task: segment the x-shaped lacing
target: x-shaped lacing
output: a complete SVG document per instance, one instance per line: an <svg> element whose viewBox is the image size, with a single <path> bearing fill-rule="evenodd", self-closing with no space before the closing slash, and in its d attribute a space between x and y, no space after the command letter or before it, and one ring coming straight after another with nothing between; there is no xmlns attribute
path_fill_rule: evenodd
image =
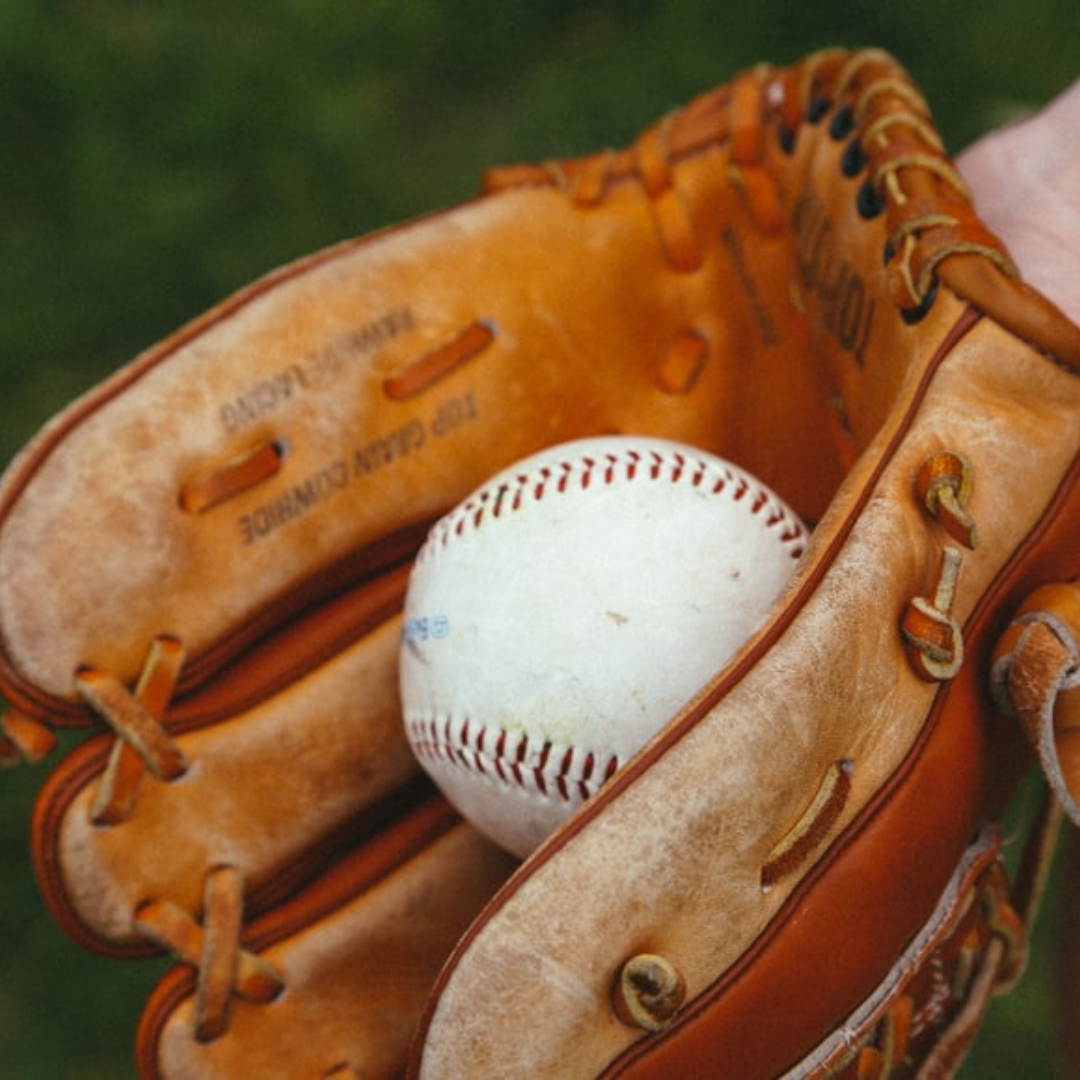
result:
<svg viewBox="0 0 1080 1080"><path fill-rule="evenodd" d="M93 802L90 816L96 825L118 824L130 815L140 781L146 770L161 781L175 780L184 774L188 766L182 752L166 731L162 720L177 686L185 655L182 643L174 637L161 636L152 643L134 692L114 676L94 668L85 667L76 674L76 684L80 695L117 735Z"/></svg>
<svg viewBox="0 0 1080 1080"><path fill-rule="evenodd" d="M209 870L205 877L202 922L170 900L153 900L140 905L135 914L135 924L140 931L194 967L197 973L195 1000L194 1035L201 1042L211 1041L226 1032L233 995L260 1003L271 1002L284 988L284 979L271 965L255 954L241 947L241 931L243 924L243 886L241 873L232 866L219 866Z"/></svg>

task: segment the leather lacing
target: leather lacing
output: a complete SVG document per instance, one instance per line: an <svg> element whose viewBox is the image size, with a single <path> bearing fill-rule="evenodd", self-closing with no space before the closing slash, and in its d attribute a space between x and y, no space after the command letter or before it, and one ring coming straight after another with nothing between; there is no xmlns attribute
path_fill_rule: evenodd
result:
<svg viewBox="0 0 1080 1080"><path fill-rule="evenodd" d="M842 813L850 794L854 763L849 759L839 759L829 766L813 798L799 818L772 847L763 864L760 879L763 892L767 892L779 881L799 868L822 843Z"/></svg>
<svg viewBox="0 0 1080 1080"><path fill-rule="evenodd" d="M257 444L223 466L188 481L181 486L178 505L186 512L195 514L202 513L253 487L270 479L279 472L287 452L287 444L278 439L270 439Z"/></svg>
<svg viewBox="0 0 1080 1080"><path fill-rule="evenodd" d="M952 1076L974 1040L991 997L1007 991L1021 975L1027 958L1025 921L1010 901L1008 877L998 856L972 876L970 871L955 898L943 898L947 910L938 914L945 921L933 931L928 945L916 941L894 970L899 981L893 988L887 980L881 1002L867 1001L867 1013L850 1018L854 1030L844 1036L839 1033L791 1075L810 1073L848 1080L871 1080L896 1075L928 1076Z"/></svg>
<svg viewBox="0 0 1080 1080"><path fill-rule="evenodd" d="M240 947L243 923L243 884L241 874L230 865L211 868L205 877L202 923L173 902L156 900L143 903L135 913L136 925L140 931L193 967L197 973L193 1027L196 1040L208 1042L220 1037L227 1029L231 1002L234 995L261 1003L269 1003L284 990L284 979L272 966L255 954Z"/></svg>
<svg viewBox="0 0 1080 1080"><path fill-rule="evenodd" d="M142 903L134 913L134 926L144 936L192 966L196 973L193 1032L198 1041L213 1041L227 1030L231 1002L234 996L265 1004L275 999L284 989L284 978L266 961L242 947L244 889L241 873L232 866L214 866L205 874L202 912L197 917L169 900L155 899ZM163 719L178 682L185 655L181 641L164 635L153 642L134 690L127 689L116 677L88 666L76 673L76 684L83 699L117 736L94 795L90 814L95 825L114 826L126 821L134 810L138 788L147 772L163 783L181 778L188 767L183 755L166 730ZM36 760L54 749L55 737L48 728L14 709L4 716L4 735L0 739L0 761L19 759Z"/></svg>
<svg viewBox="0 0 1080 1080"><path fill-rule="evenodd" d="M857 195L858 214L867 221L884 214L888 238L882 251L892 297L909 321L916 321L928 312L936 290L937 270L944 260L959 253L983 256L1009 279L1019 275L1000 241L981 224L974 212L968 187L948 158L923 96L887 54L870 50L849 56L826 52L811 60L799 74L797 91L782 94L783 108L795 108L803 118L825 113L827 100L838 102L829 133L836 142L851 137L841 163L845 176L866 175ZM796 118L785 112L785 123L794 124Z"/></svg>
<svg viewBox="0 0 1080 1080"><path fill-rule="evenodd" d="M132 811L137 790L144 773L148 771L157 779L166 782L178 779L187 769L186 759L166 730L163 719L178 682L184 659L184 648L180 641L172 637L160 637L152 644L134 691L127 688L115 676L90 667L81 669L76 676L78 692L97 715L105 721L116 736L108 762L97 789L91 812L92 820L99 825L115 825L127 819Z"/></svg>
<svg viewBox="0 0 1080 1080"><path fill-rule="evenodd" d="M167 732L162 720L177 687L185 656L181 641L165 634L153 641L134 689L127 688L116 676L87 665L76 671L75 684L78 694L97 717L105 721L116 737L94 799L90 817L96 825L114 825L130 817L139 784L146 771L162 782L178 779L188 769L184 756ZM3 715L0 737L0 764L13 764L19 761L39 762L56 748L57 738L50 726L12 707Z"/></svg>
<svg viewBox="0 0 1080 1080"><path fill-rule="evenodd" d="M761 65L645 129L629 150L607 150L579 159L490 169L482 186L488 192L515 186L553 186L581 209L599 206L618 183L635 180L647 198L667 263L678 273L692 273L703 267L705 246L677 180L678 163L721 145L727 148L726 178L739 193L752 221L764 236L780 236L789 225L779 173L770 157L770 132L785 155L795 154L801 127L819 123L832 111L828 137L838 142L848 140L841 165L845 177L866 176L855 197L858 214L868 221L885 214L887 237L882 251L889 291L906 322L919 322L933 306L941 264L956 256L980 256L1006 279L1017 280L1020 274L999 239L982 224L972 207L969 189L947 155L924 98L895 61L886 52L826 50L783 72ZM186 512L202 513L276 475L287 450L282 440L270 439L183 485L178 502ZM495 338L494 328L478 321L385 380L385 392L392 400L407 400L488 347ZM693 387L708 350L708 339L692 327L675 336L659 367L658 383L666 393L685 394Z"/></svg>
<svg viewBox="0 0 1080 1080"><path fill-rule="evenodd" d="M201 920L169 900L155 899L144 902L135 910L134 925L139 932L193 967L197 978L193 1029L197 1041L213 1041L226 1031L233 995L264 1003L273 1000L284 987L283 977L261 958L241 947L244 889L239 870L227 865L212 867L205 875ZM76 680L80 695L117 735L92 803L91 816L95 825L115 826L130 818L139 786L146 772L164 783L182 778L189 765L162 721L179 680L185 654L181 641L164 635L153 643L133 692L109 674L88 667L77 673Z"/></svg>
<svg viewBox="0 0 1080 1080"><path fill-rule="evenodd" d="M1080 620L1080 586L1075 582L1046 584L1031 593L997 644L991 669L991 691L1001 712L1018 718L1063 813L1080 826Z"/></svg>
<svg viewBox="0 0 1080 1080"><path fill-rule="evenodd" d="M495 168L485 175L486 192L517 186L553 186L582 209L599 205L618 184L636 180L649 201L661 243L672 269L691 273L702 266L704 245L677 184L678 162L718 147L727 149L726 177L740 193L753 222L767 235L778 235L788 225L779 171L771 158L773 141L786 156L797 152L800 129L821 122L831 110L830 137L837 141L851 139L844 157L845 176L866 175L856 197L860 216L869 220L885 213L888 239L883 250L893 301L913 320L923 317L932 302L939 266L952 255L981 255L1009 279L1019 274L1000 241L981 224L972 208L969 190L946 154L924 98L893 59L884 52L827 50L784 72L758 66L647 129L629 150L603 152L578 160Z"/></svg>
<svg viewBox="0 0 1080 1080"><path fill-rule="evenodd" d="M114 735L103 770L100 753L87 760L98 763L87 817L98 827L120 827L131 818L137 807L139 794L148 780L164 783L182 781L190 766L168 726L187 657L183 643L175 636L161 635L150 644L141 672L131 686L110 672L86 664L75 673L74 684L81 699ZM150 943L163 947L193 967L197 987L194 1032L198 1040L211 1040L227 1030L230 1000L236 996L262 1003L271 1001L284 986L284 978L243 945L243 905L245 893L240 870L231 866L213 866L205 875L203 908L188 912L167 898L148 896L133 913L132 927ZM43 723L11 708L4 718L5 741L11 740L10 757L37 759L52 750L57 736ZM369 621L380 624L390 610L399 611L408 567L402 566L386 575L366 597ZM324 647L340 642L338 622L330 620ZM350 640L357 624L350 618ZM76 915L73 928L83 931ZM268 897L261 891L260 902L265 905ZM47 870L55 872L51 859Z"/></svg>
<svg viewBox="0 0 1080 1080"><path fill-rule="evenodd" d="M280 436L260 440L225 463L211 463L181 484L178 499L179 508L188 514L203 514L269 481L280 473L290 450L288 441ZM393 401L406 401L424 392L478 356L493 344L497 335L497 328L490 322L478 320L468 324L430 349L410 358L383 379L382 388L386 397ZM0 761L4 751L0 745Z"/></svg>
<svg viewBox="0 0 1080 1080"><path fill-rule="evenodd" d="M15 708L8 708L0 720L0 766L12 766L25 762L33 764L45 758L56 748L58 740L54 732L46 725Z"/></svg>

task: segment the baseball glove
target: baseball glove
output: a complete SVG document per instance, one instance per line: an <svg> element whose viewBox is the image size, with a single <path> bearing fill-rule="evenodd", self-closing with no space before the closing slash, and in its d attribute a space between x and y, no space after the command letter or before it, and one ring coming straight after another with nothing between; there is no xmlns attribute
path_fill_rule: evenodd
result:
<svg viewBox="0 0 1080 1080"><path fill-rule="evenodd" d="M885 54L828 50L787 69L756 68L648 129L628 151L490 172L482 196L462 206L322 253L270 275L144 355L52 421L10 467L0 491L0 686L9 703L4 751L41 758L61 727L90 733L46 779L33 819L32 855L48 907L76 942L119 958L172 950L181 961L151 996L138 1031L138 1063L144 1075L676 1076L943 1075L964 1056L990 994L1015 979L1060 805L1078 818L1076 709L1080 490L1080 329L1019 278L1002 244L980 221L912 80ZM396 679L399 615L411 559L433 521L496 470L548 444L611 431L666 437L719 453L759 476L814 527L809 550L774 614L731 663L535 855L519 866L458 819L422 779L401 731ZM1022 775L1038 760L1054 791L1021 867L1005 873L1000 825ZM513 763L527 785L555 756Z"/></svg>

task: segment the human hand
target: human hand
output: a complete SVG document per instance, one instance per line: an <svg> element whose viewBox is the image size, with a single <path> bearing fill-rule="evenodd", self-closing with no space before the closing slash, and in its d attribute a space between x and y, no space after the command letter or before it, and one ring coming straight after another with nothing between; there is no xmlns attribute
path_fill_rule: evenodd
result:
<svg viewBox="0 0 1080 1080"><path fill-rule="evenodd" d="M988 225L1004 240L1025 279L1051 299L1076 322L1080 323L1080 79L1033 117L987 134L958 157L958 165L973 192L977 209Z"/></svg>

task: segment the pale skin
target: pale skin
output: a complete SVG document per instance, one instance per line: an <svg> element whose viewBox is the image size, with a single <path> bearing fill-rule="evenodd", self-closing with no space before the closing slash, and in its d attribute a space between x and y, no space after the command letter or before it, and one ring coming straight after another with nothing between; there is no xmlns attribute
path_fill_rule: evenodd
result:
<svg viewBox="0 0 1080 1080"><path fill-rule="evenodd" d="M957 162L973 193L977 210L985 222L1003 239L1024 278L1056 303L1075 322L1080 323L1080 79L1030 119L992 132L961 154Z"/></svg>

